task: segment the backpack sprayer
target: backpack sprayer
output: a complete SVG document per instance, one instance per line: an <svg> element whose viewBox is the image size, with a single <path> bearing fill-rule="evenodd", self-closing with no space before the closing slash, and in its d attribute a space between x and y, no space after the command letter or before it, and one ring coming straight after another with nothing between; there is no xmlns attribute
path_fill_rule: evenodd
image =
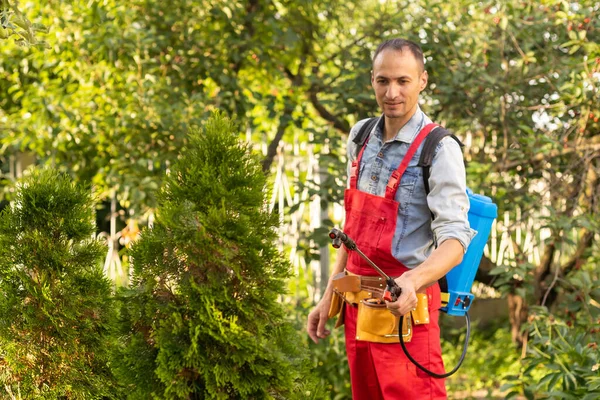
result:
<svg viewBox="0 0 600 400"><path fill-rule="evenodd" d="M468 218L470 226L478 232L472 240L461 263L452 269L446 276L448 288L446 292L442 292L442 306L440 310L450 315L457 316L465 316L467 329L462 353L458 363L452 371L444 374L438 374L428 370L417 362L409 353L404 343L402 335L399 335L399 342L405 354L413 364L431 376L437 378L445 378L455 373L462 364L466 355L470 333L470 320L468 312L474 299L474 295L470 291L490 233L493 222L497 216L497 207L489 197L475 194L468 188L467 193L470 203ZM382 298L387 301L396 301L401 293L401 289L392 278L386 274L359 249L354 241L339 229L333 228L329 234L334 248L340 248L342 243L351 251L355 251L385 279L387 285ZM401 331L404 317L400 316L399 331Z"/></svg>

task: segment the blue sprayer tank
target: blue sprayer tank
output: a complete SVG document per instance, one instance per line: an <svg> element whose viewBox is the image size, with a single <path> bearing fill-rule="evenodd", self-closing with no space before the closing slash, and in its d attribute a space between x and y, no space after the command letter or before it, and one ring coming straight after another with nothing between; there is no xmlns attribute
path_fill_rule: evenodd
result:
<svg viewBox="0 0 600 400"><path fill-rule="evenodd" d="M461 263L455 267L446 275L448 284L448 290L449 296L447 305L440 309L450 315L459 316L464 316L469 309L474 297L470 291L483 254L484 248L488 240L491 230L493 222L497 217L497 207L490 198L482 195L474 194L471 189L467 189L467 193L470 201L470 208L468 214L468 220L471 228L477 231L476 235L472 240L465 254Z"/></svg>

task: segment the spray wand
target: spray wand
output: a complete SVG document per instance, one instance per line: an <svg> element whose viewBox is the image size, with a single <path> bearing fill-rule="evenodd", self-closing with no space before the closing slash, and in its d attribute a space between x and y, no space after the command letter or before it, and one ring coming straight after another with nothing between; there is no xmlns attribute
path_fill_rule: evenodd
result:
<svg viewBox="0 0 600 400"><path fill-rule="evenodd" d="M342 242L350 251L355 251L385 279L387 285L383 295L383 300L390 302L395 302L402 292L402 290L393 279L386 274L374 263L357 247L355 242L346 234L337 228L334 228L330 231L329 236L332 240L332 245L335 249L340 248Z"/></svg>
<svg viewBox="0 0 600 400"><path fill-rule="evenodd" d="M402 290L393 279L386 274L359 249L354 241L346 234L337 228L333 228L328 235L332 240L332 246L337 249L340 248L342 243L351 251L355 251L386 280L387 285L382 299L390 302L396 301L401 294ZM458 363L453 370L444 374L437 374L427 369L418 363L409 353L403 340L402 335L399 335L399 342L404 352L409 360L420 369L433 377L438 379L445 378L455 373L461 365L465 357L470 335L470 320L467 312L465 316L467 323L467 330L462 354ZM401 331L404 316L400 316L399 327L399 331Z"/></svg>

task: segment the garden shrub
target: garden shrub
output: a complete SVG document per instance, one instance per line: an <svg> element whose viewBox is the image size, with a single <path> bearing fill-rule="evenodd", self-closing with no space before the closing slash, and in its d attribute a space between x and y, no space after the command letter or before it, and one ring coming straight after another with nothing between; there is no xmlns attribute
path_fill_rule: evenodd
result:
<svg viewBox="0 0 600 400"><path fill-rule="evenodd" d="M122 295L122 315L125 344L120 355L119 375L129 386L130 398L198 399L271 398L277 399L321 398L308 369L307 351L278 298L284 293L290 269L275 245L277 220L266 208L265 193L266 178L258 159L247 146L239 142L239 133L230 120L217 113L207 121L204 130L191 130L188 143L167 177L158 197L158 210L153 228L144 230L140 238L132 247L133 283Z"/></svg>
<svg viewBox="0 0 600 400"><path fill-rule="evenodd" d="M69 176L46 170L34 172L18 185L14 203L0 213L0 384L10 398L39 399L87 399L114 398L117 394L115 382L109 368L111 329L114 319L110 282L104 277L101 265L106 251L105 246L95 239L94 206L90 189L74 184Z"/></svg>

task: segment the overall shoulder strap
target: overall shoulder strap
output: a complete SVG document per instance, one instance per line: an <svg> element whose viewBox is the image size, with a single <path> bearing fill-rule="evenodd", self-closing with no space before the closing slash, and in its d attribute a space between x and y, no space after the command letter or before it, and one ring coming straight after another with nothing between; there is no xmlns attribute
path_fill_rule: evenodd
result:
<svg viewBox="0 0 600 400"><path fill-rule="evenodd" d="M397 169L392 173L388 182L386 189L385 197L389 199L394 199L396 194L397 189L401 179L411 160L419 147L428 136L431 131L440 126L431 122L430 124L425 125L413 140L411 144Z"/></svg>
<svg viewBox="0 0 600 400"><path fill-rule="evenodd" d="M378 117L374 117L365 121L356 135L352 140L356 144L356 148L354 154L355 159L352 161L350 173L350 189L357 189L359 165L364 151L365 143L368 141L370 134L374 126L379 122L380 118Z"/></svg>
<svg viewBox="0 0 600 400"><path fill-rule="evenodd" d="M356 145L355 157L357 157L360 151L364 145L370 133L375 126L379 121L380 117L374 117L367 120L361 127L357 134L353 139L353 141Z"/></svg>

